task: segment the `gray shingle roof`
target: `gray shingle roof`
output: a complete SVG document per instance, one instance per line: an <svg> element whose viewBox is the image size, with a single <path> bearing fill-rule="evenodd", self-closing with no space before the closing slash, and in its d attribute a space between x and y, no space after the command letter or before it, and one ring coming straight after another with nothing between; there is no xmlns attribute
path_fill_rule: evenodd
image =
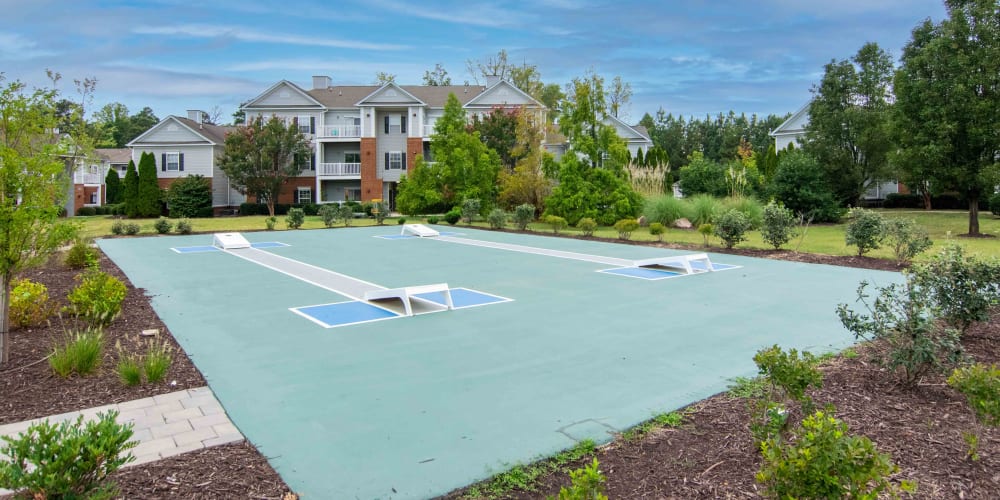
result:
<svg viewBox="0 0 1000 500"><path fill-rule="evenodd" d="M454 93L458 99L463 105L484 91L484 87L471 85L467 86L462 85L442 86L417 86L401 85L400 87L433 108L443 108L449 93ZM326 89L313 89L305 92L328 108L353 108L361 100L378 90L381 86L333 86Z"/></svg>

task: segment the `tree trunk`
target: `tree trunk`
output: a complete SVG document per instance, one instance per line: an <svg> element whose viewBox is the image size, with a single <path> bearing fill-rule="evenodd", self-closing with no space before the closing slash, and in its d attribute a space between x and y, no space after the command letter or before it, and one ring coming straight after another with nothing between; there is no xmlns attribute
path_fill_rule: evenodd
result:
<svg viewBox="0 0 1000 500"><path fill-rule="evenodd" d="M931 195L929 191L925 191L921 193L922 195L924 207L925 210L932 210L932 204Z"/></svg>
<svg viewBox="0 0 1000 500"><path fill-rule="evenodd" d="M979 222L978 218L979 210L978 206L979 198L978 193L974 193L969 195L969 236L979 236L980 234Z"/></svg>
<svg viewBox="0 0 1000 500"><path fill-rule="evenodd" d="M4 275L0 281L2 281L2 290L0 290L0 366L6 365L9 361L10 356L11 344L9 321L10 287L12 276L8 275Z"/></svg>
<svg viewBox="0 0 1000 500"><path fill-rule="evenodd" d="M268 197L267 205L270 217L274 217L275 215L275 203L272 198Z"/></svg>

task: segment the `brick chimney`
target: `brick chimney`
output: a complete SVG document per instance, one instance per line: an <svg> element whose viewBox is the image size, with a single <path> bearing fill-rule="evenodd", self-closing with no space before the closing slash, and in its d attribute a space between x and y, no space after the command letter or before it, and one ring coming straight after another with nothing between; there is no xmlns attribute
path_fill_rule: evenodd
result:
<svg viewBox="0 0 1000 500"><path fill-rule="evenodd" d="M332 79L328 76L312 76L312 85L314 90L324 90L331 87Z"/></svg>

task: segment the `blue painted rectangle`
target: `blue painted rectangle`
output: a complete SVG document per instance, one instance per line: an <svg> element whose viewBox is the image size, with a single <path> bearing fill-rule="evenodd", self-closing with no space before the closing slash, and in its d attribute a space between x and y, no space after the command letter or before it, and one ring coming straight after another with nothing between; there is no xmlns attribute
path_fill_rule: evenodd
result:
<svg viewBox="0 0 1000 500"><path fill-rule="evenodd" d="M605 273L649 280L658 280L678 277L684 274L662 269L638 267L623 268L607 269L599 271Z"/></svg>
<svg viewBox="0 0 1000 500"><path fill-rule="evenodd" d="M394 235L378 235L374 237L378 238L392 240L401 239L405 239L416 238L416 236L400 234Z"/></svg>
<svg viewBox="0 0 1000 500"><path fill-rule="evenodd" d="M255 243L251 243L251 248L263 249L267 248L286 247L291 246L285 243L277 242L257 242Z"/></svg>
<svg viewBox="0 0 1000 500"><path fill-rule="evenodd" d="M293 308L291 310L327 328L343 326L400 317L397 314L382 308L360 301L345 302Z"/></svg>
<svg viewBox="0 0 1000 500"><path fill-rule="evenodd" d="M720 271L732 269L742 267L742 266L731 265L727 264L717 263L713 262L712 264L714 271ZM707 268L704 263L695 261L690 262L692 269L697 270L703 271L707 271Z"/></svg>
<svg viewBox="0 0 1000 500"><path fill-rule="evenodd" d="M455 288L450 290L453 306L457 309L510 301L511 299L481 292L464 288ZM428 292L430 293L417 294L416 297L442 305L446 305L445 297L443 292Z"/></svg>
<svg viewBox="0 0 1000 500"><path fill-rule="evenodd" d="M203 246L176 247L170 249L176 252L184 254L187 253L198 253L207 252L220 251L220 249L216 247L208 245Z"/></svg>

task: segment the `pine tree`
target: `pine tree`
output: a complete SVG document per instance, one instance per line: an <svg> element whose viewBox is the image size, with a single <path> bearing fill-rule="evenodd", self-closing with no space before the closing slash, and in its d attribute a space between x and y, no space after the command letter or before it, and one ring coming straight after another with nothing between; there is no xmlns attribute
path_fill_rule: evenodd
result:
<svg viewBox="0 0 1000 500"><path fill-rule="evenodd" d="M130 160L125 174L123 185L122 200L125 204L124 211L127 217L133 218L138 216L137 205L138 207L138 192L139 180L134 161Z"/></svg>
<svg viewBox="0 0 1000 500"><path fill-rule="evenodd" d="M120 203L121 191L121 182L118 173L113 169L109 169L105 181L105 198L107 204L113 204Z"/></svg>
<svg viewBox="0 0 1000 500"><path fill-rule="evenodd" d="M140 159L138 168L137 213L139 217L155 217L161 215L161 202L162 194L157 181L155 157L152 153L144 153Z"/></svg>

